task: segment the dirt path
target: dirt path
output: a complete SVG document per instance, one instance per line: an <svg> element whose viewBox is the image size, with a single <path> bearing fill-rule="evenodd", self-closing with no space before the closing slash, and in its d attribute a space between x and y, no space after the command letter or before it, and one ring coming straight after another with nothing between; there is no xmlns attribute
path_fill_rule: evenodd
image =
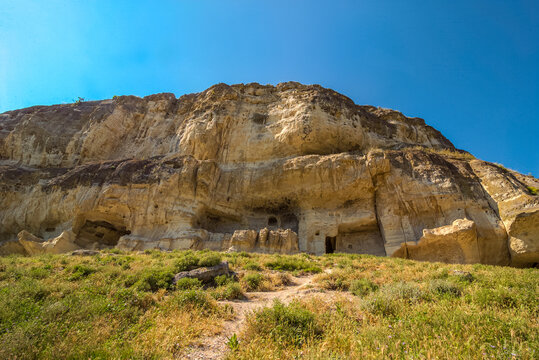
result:
<svg viewBox="0 0 539 360"><path fill-rule="evenodd" d="M251 292L246 294L246 300L230 301L220 301L219 304L223 305L227 304L234 309L234 317L230 320L225 321L223 329L219 335L204 339L202 346L189 348L186 354L182 355L182 358L194 360L222 359L228 351L226 344L229 337L234 333L238 335L245 322L247 315L253 311L271 305L276 298L284 303L288 303L293 300L305 297L307 294L320 291L315 289L311 286L314 275L308 276L292 277L293 284L280 290L268 292Z"/></svg>

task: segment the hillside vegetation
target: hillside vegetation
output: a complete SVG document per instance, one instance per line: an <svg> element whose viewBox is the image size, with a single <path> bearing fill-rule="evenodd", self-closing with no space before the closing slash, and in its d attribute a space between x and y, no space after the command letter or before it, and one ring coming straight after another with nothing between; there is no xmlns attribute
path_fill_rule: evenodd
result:
<svg viewBox="0 0 539 360"><path fill-rule="evenodd" d="M136 359L187 358L210 339L224 338L222 357L230 359L463 359L537 359L539 346L539 273L537 269L521 269L480 265L452 265L359 255L332 254L318 257L307 255L272 255L184 251L128 253L113 250L92 256L51 255L35 257L8 256L0 258L0 359L89 359ZM306 278L310 281L294 299L275 302L248 312L237 333L226 333L225 324L239 320L235 305L248 304L260 292L275 294ZM213 284L201 284L198 280L184 279L176 285L172 284L173 274L182 271L216 264L223 260L227 260L238 277L219 276Z"/></svg>

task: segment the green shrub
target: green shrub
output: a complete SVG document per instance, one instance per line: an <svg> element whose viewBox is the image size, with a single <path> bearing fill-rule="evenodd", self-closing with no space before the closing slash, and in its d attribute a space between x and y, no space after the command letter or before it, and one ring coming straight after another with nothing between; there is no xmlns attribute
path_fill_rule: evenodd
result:
<svg viewBox="0 0 539 360"><path fill-rule="evenodd" d="M399 307L399 303L403 303L412 304L426 298L426 294L416 285L411 283L402 282L398 283L392 283L385 285L378 291L366 297L362 304L364 309L374 314L385 316L395 315Z"/></svg>
<svg viewBox="0 0 539 360"><path fill-rule="evenodd" d="M320 285L325 289L330 290L345 291L349 289L350 283L349 277L350 273L339 269L330 273L326 273L322 274L318 277L316 281L320 283Z"/></svg>
<svg viewBox="0 0 539 360"><path fill-rule="evenodd" d="M35 267L31 269L30 268L29 274L32 278L37 279L43 279L49 276L50 274L50 270L44 267Z"/></svg>
<svg viewBox="0 0 539 360"><path fill-rule="evenodd" d="M458 286L454 284L447 280L440 279L431 280L428 284L428 288L430 292L438 296L457 297L461 296L462 291Z"/></svg>
<svg viewBox="0 0 539 360"><path fill-rule="evenodd" d="M485 308L497 307L502 308L514 308L518 307L520 302L518 296L513 289L508 288L501 286L496 287L498 288L482 288L477 291L473 294L473 302Z"/></svg>
<svg viewBox="0 0 539 360"><path fill-rule="evenodd" d="M91 274L96 272L97 270L94 268L84 264L76 264L72 269L72 274L69 278L69 280L73 281L78 280Z"/></svg>
<svg viewBox="0 0 539 360"><path fill-rule="evenodd" d="M258 264L254 262L251 261L247 263L242 267L246 270L255 271L261 271L262 269L262 267Z"/></svg>
<svg viewBox="0 0 539 360"><path fill-rule="evenodd" d="M240 284L237 282L232 282L222 286L218 287L212 292L212 296L218 300L226 300L243 299L244 297Z"/></svg>
<svg viewBox="0 0 539 360"><path fill-rule="evenodd" d="M224 274L222 275L216 276L214 279L215 284L218 286L223 286L233 282L235 282L235 281L234 277L229 275Z"/></svg>
<svg viewBox="0 0 539 360"><path fill-rule="evenodd" d="M198 264L199 267L208 267L215 266L221 263L221 256L217 254L205 254L199 259Z"/></svg>
<svg viewBox="0 0 539 360"><path fill-rule="evenodd" d="M172 301L176 305L180 307L192 307L208 311L214 311L217 307L215 303L208 295L205 291L201 290L187 290L185 291L180 291L176 292L174 297Z"/></svg>
<svg viewBox="0 0 539 360"><path fill-rule="evenodd" d="M531 195L538 195L539 191L539 189L532 186L527 186L527 189Z"/></svg>
<svg viewBox="0 0 539 360"><path fill-rule="evenodd" d="M286 271L300 271L312 273L319 273L322 271L321 268L309 262L302 258L292 257L276 257L274 260L270 261L265 264L266 267L273 270Z"/></svg>
<svg viewBox="0 0 539 360"><path fill-rule="evenodd" d="M202 284L200 280L195 278L182 278L177 281L175 286L177 290L187 290L198 289L202 288Z"/></svg>
<svg viewBox="0 0 539 360"><path fill-rule="evenodd" d="M368 279L364 278L361 279L355 280L353 280L350 285L349 290L352 294L353 294L357 296L365 296L372 292L376 291L378 289L378 285L377 285Z"/></svg>
<svg viewBox="0 0 539 360"><path fill-rule="evenodd" d="M262 309L252 315L248 320L247 336L256 336L260 338L269 339L273 341L276 345L284 347L289 346L301 347L307 341L320 338L323 332L322 328L317 322L314 314L308 310L302 307L299 303L295 302L285 305L278 301L275 301L272 307Z"/></svg>
<svg viewBox="0 0 539 360"><path fill-rule="evenodd" d="M262 274L258 273L248 273L250 274L246 274L243 278L242 281L244 284L247 291L254 291L259 290L259 288L263 280L264 279Z"/></svg>
<svg viewBox="0 0 539 360"><path fill-rule="evenodd" d="M382 287L381 291L388 296L393 299L398 300L403 300L409 303L414 303L419 301L425 298L426 295L416 284L405 282L396 283L388 284Z"/></svg>
<svg viewBox="0 0 539 360"><path fill-rule="evenodd" d="M129 277L125 284L129 286L130 284L140 291L149 291L154 292L160 289L171 289L174 276L174 272L169 269L148 269L140 273L140 274Z"/></svg>
<svg viewBox="0 0 539 360"><path fill-rule="evenodd" d="M362 307L366 310L376 315L387 316L391 316L397 313L398 306L395 299L386 293L380 292L376 292L364 299L362 303Z"/></svg>
<svg viewBox="0 0 539 360"><path fill-rule="evenodd" d="M186 271L192 270L198 266L199 260L194 254L190 253L186 253L186 254L177 259L174 264L174 269L176 273Z"/></svg>

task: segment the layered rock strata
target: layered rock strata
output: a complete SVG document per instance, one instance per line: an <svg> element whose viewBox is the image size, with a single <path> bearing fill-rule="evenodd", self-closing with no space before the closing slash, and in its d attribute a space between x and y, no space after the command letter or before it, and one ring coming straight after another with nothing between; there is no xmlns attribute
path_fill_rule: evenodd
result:
<svg viewBox="0 0 539 360"><path fill-rule="evenodd" d="M409 118L396 111L368 106L359 106L345 96L319 86L285 83L275 86L218 84L203 92L175 98L173 94L158 94L145 97L123 96L109 100L27 108L0 114L0 253L56 252L54 244L72 242L68 250L116 247L131 250L157 249L227 249L232 246L240 250L283 253L304 252L312 253L343 252L401 256L425 260L527 266L539 263L539 196L533 195L539 180L481 160L453 147L450 141L420 118ZM458 219L465 230L445 231ZM452 248L458 255L448 256L436 249ZM22 230L34 235L32 246L28 242L29 234L18 235Z"/></svg>

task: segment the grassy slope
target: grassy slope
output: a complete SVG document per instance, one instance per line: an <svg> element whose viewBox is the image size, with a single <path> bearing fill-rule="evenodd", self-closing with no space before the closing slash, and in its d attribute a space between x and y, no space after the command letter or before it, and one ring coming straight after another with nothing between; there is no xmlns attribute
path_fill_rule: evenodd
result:
<svg viewBox="0 0 539 360"><path fill-rule="evenodd" d="M215 299L241 298L245 292L255 290L271 291L286 285L287 277L274 271L317 274L314 282L323 291L287 305L277 303L248 317L237 348L227 354L230 359L288 359L425 358L470 359L479 358L539 358L539 271L535 269L519 269L478 265L451 265L355 255L330 255L318 257L304 255L284 256L239 253L183 252L162 253L154 251L143 254L105 253L92 257L56 256L0 258L0 358L180 358L188 347L218 333L224 321L233 317L230 306L220 305ZM213 263L222 257L240 274L240 284L231 279L221 278L215 286L204 288L194 281L185 281L178 290L171 287L171 277L175 272ZM331 273L320 273L320 269L331 269ZM471 277L454 270L469 272Z"/></svg>

